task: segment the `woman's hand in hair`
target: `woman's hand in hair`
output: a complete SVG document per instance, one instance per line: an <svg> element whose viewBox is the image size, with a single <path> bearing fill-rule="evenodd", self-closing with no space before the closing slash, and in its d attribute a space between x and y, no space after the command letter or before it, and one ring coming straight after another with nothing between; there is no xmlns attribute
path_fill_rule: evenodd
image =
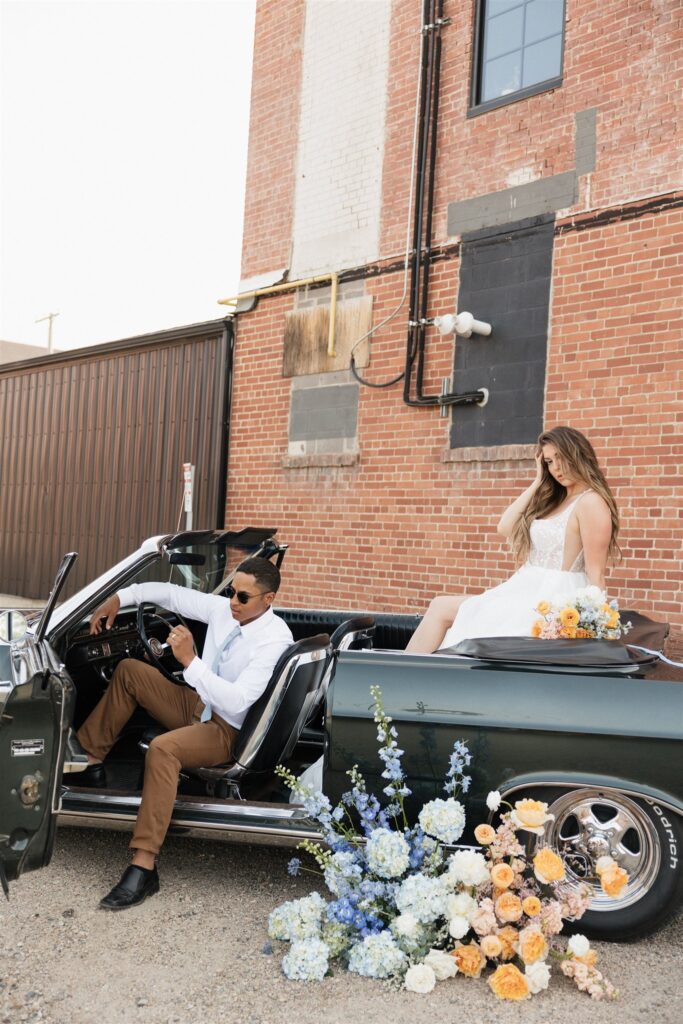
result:
<svg viewBox="0 0 683 1024"><path fill-rule="evenodd" d="M534 456L536 471L535 483L537 487L542 481L544 473L544 460L542 451L539 447Z"/></svg>

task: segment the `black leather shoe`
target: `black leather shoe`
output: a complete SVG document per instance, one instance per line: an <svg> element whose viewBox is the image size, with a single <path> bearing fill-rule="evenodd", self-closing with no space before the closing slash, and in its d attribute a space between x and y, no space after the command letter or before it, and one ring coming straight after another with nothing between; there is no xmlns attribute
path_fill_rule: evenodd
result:
<svg viewBox="0 0 683 1024"><path fill-rule="evenodd" d="M129 865L123 874L119 882L100 902L100 907L110 910L122 910L140 904L148 897L159 891L159 879L156 867L150 870L133 865Z"/></svg>
<svg viewBox="0 0 683 1024"><path fill-rule="evenodd" d="M107 784L105 767L103 763L89 764L83 771L77 772L70 772L63 775L62 780L63 785L74 787L106 788Z"/></svg>

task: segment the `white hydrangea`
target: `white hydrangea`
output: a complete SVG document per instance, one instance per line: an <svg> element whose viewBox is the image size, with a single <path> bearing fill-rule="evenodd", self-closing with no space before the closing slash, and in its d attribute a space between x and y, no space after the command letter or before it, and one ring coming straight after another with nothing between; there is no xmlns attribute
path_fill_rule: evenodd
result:
<svg viewBox="0 0 683 1024"><path fill-rule="evenodd" d="M397 909L403 914L410 913L421 923L426 924L431 923L444 914L445 910L445 893L440 878L431 878L417 873L410 876L403 881L396 892L395 901Z"/></svg>
<svg viewBox="0 0 683 1024"><path fill-rule="evenodd" d="M465 824L465 812L462 804L450 796L447 800L435 799L425 804L419 814L419 823L424 832L444 843L452 845L461 837Z"/></svg>
<svg viewBox="0 0 683 1024"><path fill-rule="evenodd" d="M469 893L463 892L457 893L449 893L446 900L446 915L449 919L458 916L465 917L469 922L478 909L478 903Z"/></svg>
<svg viewBox="0 0 683 1024"><path fill-rule="evenodd" d="M286 902L273 910L269 916L268 925L268 933L271 938L283 941L296 941L319 936L321 920L326 906L325 900L317 893L312 893L308 896L297 900Z"/></svg>
<svg viewBox="0 0 683 1024"><path fill-rule="evenodd" d="M403 836L388 829L380 828L374 830L367 842L365 853L368 866L372 872L382 878L398 878L406 871L409 865L410 848Z"/></svg>
<svg viewBox="0 0 683 1024"><path fill-rule="evenodd" d="M302 981L321 981L327 972L329 964L329 948L320 938L310 937L305 939L293 942L288 953L283 957L282 968L284 973L288 979Z"/></svg>
<svg viewBox="0 0 683 1024"><path fill-rule="evenodd" d="M348 966L349 970L362 976L376 978L386 978L401 973L408 963L406 955L397 945L390 933L385 930L377 934L369 935L351 949Z"/></svg>
<svg viewBox="0 0 683 1024"><path fill-rule="evenodd" d="M431 967L425 963L411 966L406 973L404 981L406 990L417 993L424 994L431 992L435 988L436 978L435 973Z"/></svg>
<svg viewBox="0 0 683 1024"><path fill-rule="evenodd" d="M458 850L449 859L447 872L444 880L447 885L454 887L459 883L469 887L479 886L489 880L489 871L485 857L481 853L470 850Z"/></svg>
<svg viewBox="0 0 683 1024"><path fill-rule="evenodd" d="M404 938L411 940L416 940L421 932L420 924L415 916L411 913L405 913L399 915L392 920L390 926L391 930L397 937Z"/></svg>
<svg viewBox="0 0 683 1024"><path fill-rule="evenodd" d="M537 994L541 991L548 988L551 973L548 965L543 959L525 967L525 975L531 994Z"/></svg>
<svg viewBox="0 0 683 1024"><path fill-rule="evenodd" d="M441 981L454 976L457 972L457 965L453 956L443 950L435 949L431 949L423 962L433 970L437 981Z"/></svg>

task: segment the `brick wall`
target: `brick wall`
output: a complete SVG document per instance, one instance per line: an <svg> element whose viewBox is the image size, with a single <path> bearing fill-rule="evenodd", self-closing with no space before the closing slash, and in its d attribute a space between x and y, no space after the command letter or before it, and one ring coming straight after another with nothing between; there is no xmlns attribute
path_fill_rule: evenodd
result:
<svg viewBox="0 0 683 1024"><path fill-rule="evenodd" d="M679 477L682 361L680 335L683 268L680 156L673 142L682 81L682 8L668 3L568 0L563 87L473 118L467 118L473 3L451 1L444 6L454 22L445 30L436 197L435 242L447 244L448 205L559 174L576 175L577 203L556 215L544 417L546 427L566 423L585 431L594 443L621 510L623 563L611 573L610 588L623 603L683 626L681 555L683 503ZM451 450L450 421L435 410L409 408L401 401L401 387L359 390L357 455L340 465L313 458L304 465L287 460L291 381L282 377L284 318L296 306L293 294L269 297L238 318L227 513L230 524L275 526L291 547L285 562L283 604L420 611L436 592L476 592L504 580L515 568L494 527L503 509L534 476L528 446ZM298 96L287 131L280 125L284 152L273 153L264 142L273 125L260 63L255 64L254 95L260 97L261 117L252 117L252 157L248 179L244 276L285 265L290 245L294 189L291 139L297 132L299 73L290 64L304 4L290 3L290 19L272 16L272 3L258 4L256 54L262 45ZM400 269L382 273L404 246L419 36L417 3L393 2L382 187L380 260L364 281L376 324L396 308L404 282ZM405 355L406 309L373 337L368 379L385 380L401 371ZM452 310L459 285L459 259L456 245L433 265L430 293L431 314ZM454 340L429 333L424 391L434 394L454 366ZM590 138L576 158L577 113L595 112L595 170L590 171ZM279 172L288 159L289 199ZM282 117L285 100L278 92L273 109Z"/></svg>

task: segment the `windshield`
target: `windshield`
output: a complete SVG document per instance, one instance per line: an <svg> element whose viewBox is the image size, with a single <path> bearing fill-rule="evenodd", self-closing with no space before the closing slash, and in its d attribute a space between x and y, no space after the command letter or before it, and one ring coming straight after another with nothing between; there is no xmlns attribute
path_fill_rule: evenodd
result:
<svg viewBox="0 0 683 1024"><path fill-rule="evenodd" d="M203 542L163 551L160 558L145 566L130 578L126 583L162 582L171 583L205 593L213 593L222 590L241 561L248 557L250 552L209 542Z"/></svg>

